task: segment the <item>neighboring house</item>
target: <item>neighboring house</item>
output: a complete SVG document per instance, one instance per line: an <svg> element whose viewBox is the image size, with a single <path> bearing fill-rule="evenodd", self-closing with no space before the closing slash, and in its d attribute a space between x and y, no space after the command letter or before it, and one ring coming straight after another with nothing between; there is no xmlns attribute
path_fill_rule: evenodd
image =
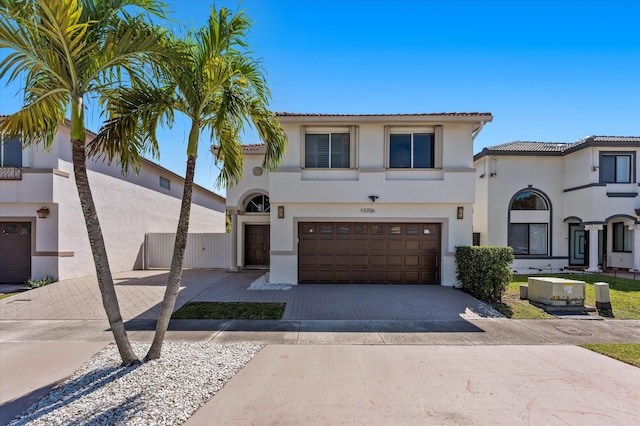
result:
<svg viewBox="0 0 640 426"><path fill-rule="evenodd" d="M515 256L514 269L557 269L565 267L585 268L590 271L598 271L602 266L640 269L640 210L638 158L640 154L640 137L619 137L591 136L571 143L513 142L486 148L473 157L476 170L476 202L474 206L473 227L475 244L513 247Z"/></svg>
<svg viewBox="0 0 640 426"><path fill-rule="evenodd" d="M94 275L95 268L74 179L71 155L69 122L61 125L49 151L44 151L42 145L23 147L18 139L3 138L0 148L0 282L17 282L49 275L62 279ZM146 233L155 232L175 233L181 203L183 178L148 160L143 160L139 174L122 175L119 166L105 162L88 160L87 165L89 180L105 240L112 272L124 271L144 268L144 242ZM190 226L190 232L225 232L225 198L198 186L194 186ZM87 139L94 138L94 134L87 132Z"/></svg>
<svg viewBox="0 0 640 426"><path fill-rule="evenodd" d="M270 267L270 281L275 283L378 283L456 285L454 247L472 244L472 224L471 209L474 199L473 141L485 123L493 120L490 113L479 113L347 115L278 113L278 117L288 137L287 149L281 166L276 171L263 172L264 145L244 145L245 162L243 179L236 185L227 189L227 208L232 214L236 258L234 263L239 267Z"/></svg>

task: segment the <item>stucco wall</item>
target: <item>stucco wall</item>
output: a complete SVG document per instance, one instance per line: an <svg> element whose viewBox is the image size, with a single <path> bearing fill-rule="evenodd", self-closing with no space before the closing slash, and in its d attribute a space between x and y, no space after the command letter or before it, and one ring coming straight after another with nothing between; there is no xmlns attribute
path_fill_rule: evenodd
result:
<svg viewBox="0 0 640 426"><path fill-rule="evenodd" d="M568 265L569 245L568 224L565 219L572 223L588 222L605 223L610 226L613 222L622 221L625 225L633 223L635 219L620 217L622 215L633 217L636 209L640 209L640 197L611 197L606 193L631 193L638 192L637 176L635 183L599 185L598 161L600 151L637 151L636 158L640 155L640 148L611 148L591 147L561 156L540 156L534 155L512 156L507 155L485 156L476 161L476 175L485 174L484 179L476 179L476 201L474 207L474 231L486 233L487 238L480 241L484 245L504 245L508 244L509 203L514 194L530 185L548 196L551 202L551 224L549 232L550 255L556 259L516 259L513 266L519 269L552 267L559 268ZM607 241L608 266L634 267L634 253L612 253L611 227ZM544 212L512 212L512 220L532 223L541 221L540 216ZM636 176L639 169L636 164ZM489 175L495 173L494 178Z"/></svg>
<svg viewBox="0 0 640 426"><path fill-rule="evenodd" d="M307 128L349 128L355 134L357 143L352 152L351 169L307 169L303 168L301 148L303 130L300 123L283 123L289 143L280 169L258 177L253 176L252 168L261 165L262 155L249 154L245 155L244 176L239 184L227 189L227 206L242 211L243 205L251 194L263 193L269 195L271 206L271 216L263 215L240 214L237 219L237 264L243 266L244 224L271 223L271 259L270 278L272 282L297 284L298 263L297 259L298 223L305 221L429 222L442 224L441 257L441 284L455 286L455 246L472 244L472 207L475 197L474 181L476 177L473 162L471 133L474 128L472 123L443 123L443 145L436 148L437 168L428 170L392 170L386 168L386 144L385 123L353 123L308 124ZM397 128L433 131L434 124L399 123ZM285 206L285 219L277 219L277 206ZM460 220L455 217L459 206L464 208L464 218ZM369 195L377 195L378 199L372 204Z"/></svg>
<svg viewBox="0 0 640 426"><path fill-rule="evenodd" d="M69 130L63 126L57 134L49 151L40 146L28 147L23 155L29 157L31 167L23 169L22 181L0 181L0 220L34 221L32 252L32 277L36 278L48 274L64 279L96 274L75 184L69 139ZM109 165L105 162L89 160L87 164L89 180L105 240L112 272L125 271L143 267L143 244L145 234L149 232L176 232L182 194L182 181L178 176L144 160L140 173L123 176L117 164ZM198 187L194 187L190 221L190 232L203 233L225 233L225 209L224 198ZM49 207L49 216L45 219L36 219L36 210L43 206ZM159 187L159 175L171 180L171 190L166 190Z"/></svg>

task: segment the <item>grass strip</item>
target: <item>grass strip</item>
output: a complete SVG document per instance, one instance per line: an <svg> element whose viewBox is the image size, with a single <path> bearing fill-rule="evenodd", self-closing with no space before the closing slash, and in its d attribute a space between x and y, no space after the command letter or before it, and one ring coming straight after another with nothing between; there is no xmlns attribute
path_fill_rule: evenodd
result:
<svg viewBox="0 0 640 426"><path fill-rule="evenodd" d="M579 345L582 347L624 362L637 367L640 367L640 344L618 343L620 344L589 344Z"/></svg>
<svg viewBox="0 0 640 426"><path fill-rule="evenodd" d="M269 303L247 302L188 302L172 314L172 319L238 319L261 320L276 320L281 319L285 308L285 303Z"/></svg>
<svg viewBox="0 0 640 426"><path fill-rule="evenodd" d="M640 281L625 278L608 276L597 274L575 274L565 273L563 274L545 274L515 275L503 296L502 303L496 303L491 305L509 318L520 319L550 319L555 317L532 305L528 301L519 299L519 285L528 283L528 276L534 276L557 277L567 279L583 281L587 284L585 288L586 295L585 304L589 306L595 306L595 292L593 284L597 282L604 282L609 284L612 313L600 313L619 319L640 319Z"/></svg>

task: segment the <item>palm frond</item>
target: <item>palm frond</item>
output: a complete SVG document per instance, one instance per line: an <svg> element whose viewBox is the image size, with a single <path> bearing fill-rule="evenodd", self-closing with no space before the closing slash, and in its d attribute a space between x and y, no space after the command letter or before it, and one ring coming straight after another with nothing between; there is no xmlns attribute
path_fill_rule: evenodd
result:
<svg viewBox="0 0 640 426"><path fill-rule="evenodd" d="M216 188L221 188L231 186L237 184L242 175L242 170L244 158L241 146L241 141L237 129L230 125L225 125L217 130L215 135L219 143L215 162L222 165L220 172L215 184Z"/></svg>
<svg viewBox="0 0 640 426"><path fill-rule="evenodd" d="M127 173L131 166L137 173L139 169L141 155L149 153L156 159L159 155L159 146L156 136L158 126L163 125L170 126L173 122L174 100L172 87L160 88L149 86L142 86L134 88L121 87L113 91L103 100L106 104L106 119L97 137L87 144L87 151L90 156L106 160L109 164L114 160L121 166L123 173Z"/></svg>

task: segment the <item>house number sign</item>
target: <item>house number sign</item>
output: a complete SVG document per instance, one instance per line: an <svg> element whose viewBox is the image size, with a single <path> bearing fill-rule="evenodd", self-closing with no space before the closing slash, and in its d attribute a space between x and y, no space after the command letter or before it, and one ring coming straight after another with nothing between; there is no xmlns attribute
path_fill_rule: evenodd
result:
<svg viewBox="0 0 640 426"><path fill-rule="evenodd" d="M360 213L365 214L373 214L375 213L375 209L371 208L361 208L360 211Z"/></svg>

